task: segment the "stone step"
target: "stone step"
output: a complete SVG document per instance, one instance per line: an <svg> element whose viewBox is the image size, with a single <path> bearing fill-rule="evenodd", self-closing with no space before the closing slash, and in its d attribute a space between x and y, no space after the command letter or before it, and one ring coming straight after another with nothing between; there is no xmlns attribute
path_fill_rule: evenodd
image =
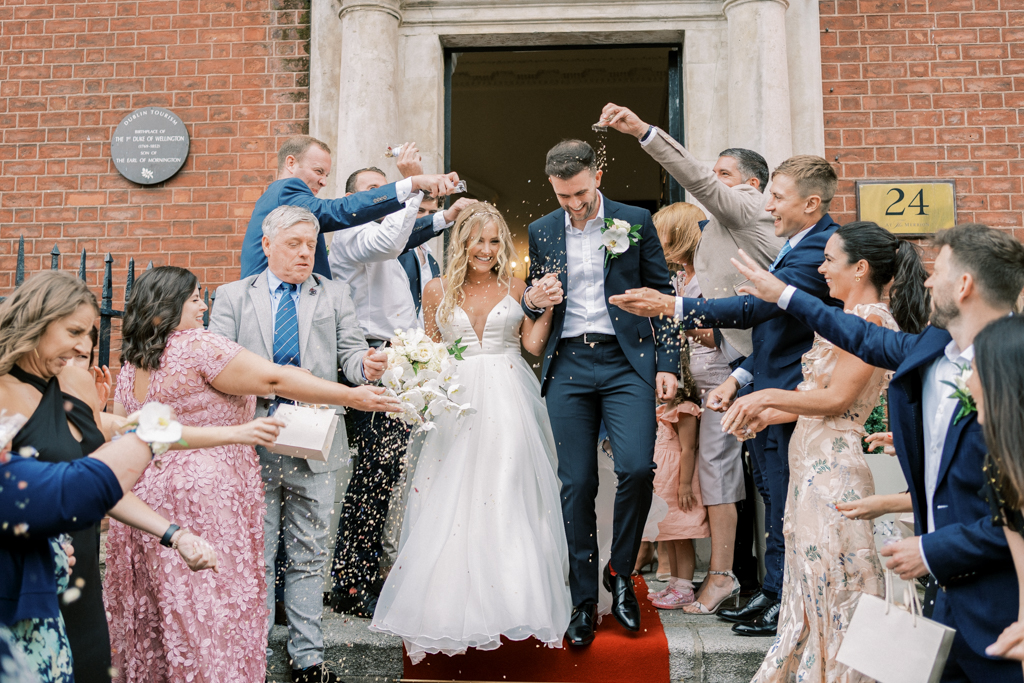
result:
<svg viewBox="0 0 1024 683"><path fill-rule="evenodd" d="M713 616L695 616L676 610L659 612L668 639L671 680L689 683L748 683L759 666L773 638L750 638L732 635L731 625ZM369 620L337 615L326 608L324 616L325 662L348 683L391 683L402 678L402 651L400 639L369 631ZM269 638L273 654L268 666L268 680L273 681L289 681L289 668L286 652L287 628L275 625ZM666 584L656 581L651 574L647 579L651 590L661 590Z"/></svg>

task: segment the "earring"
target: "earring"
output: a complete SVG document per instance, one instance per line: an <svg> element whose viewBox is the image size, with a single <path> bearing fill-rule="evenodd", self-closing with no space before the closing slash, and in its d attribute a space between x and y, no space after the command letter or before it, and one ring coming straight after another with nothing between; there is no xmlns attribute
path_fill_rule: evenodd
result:
<svg viewBox="0 0 1024 683"><path fill-rule="evenodd" d="M861 281L861 277L859 276L858 275L855 279L856 282L860 282Z"/></svg>

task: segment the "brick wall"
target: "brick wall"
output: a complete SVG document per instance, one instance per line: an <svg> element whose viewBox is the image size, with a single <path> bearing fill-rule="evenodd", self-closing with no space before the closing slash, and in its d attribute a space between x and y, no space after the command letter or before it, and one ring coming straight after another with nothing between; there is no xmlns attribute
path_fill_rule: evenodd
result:
<svg viewBox="0 0 1024 683"><path fill-rule="evenodd" d="M841 185L832 213L840 223L855 218L854 179L942 178L956 180L958 222L976 221L1013 230L1018 238L1024 238L1024 195L1022 191L1024 128L1024 4L1019 0L824 0L820 1L826 150L829 161L839 159Z"/></svg>
<svg viewBox="0 0 1024 683"><path fill-rule="evenodd" d="M26 237L26 273L50 266L49 252L56 242L64 256L63 269L76 269L81 249L89 250L90 285L98 285L104 251L115 256L115 282L123 284L127 258L134 255L137 266L170 264L190 268L204 284L215 285L238 278L238 250L255 200L274 176L276 150L285 137L308 131L309 0L1 0L0 11L0 294L12 290L18 236ZM182 170L166 183L142 188L122 178L112 164L109 141L113 130L126 114L145 105L170 108L185 122L191 139L190 155ZM121 295L115 293L115 306L120 307Z"/></svg>

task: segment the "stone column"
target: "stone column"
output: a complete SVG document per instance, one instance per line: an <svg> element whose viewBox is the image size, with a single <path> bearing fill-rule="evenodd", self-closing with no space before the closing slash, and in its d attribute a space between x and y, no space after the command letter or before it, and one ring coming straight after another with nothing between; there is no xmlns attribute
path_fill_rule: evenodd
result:
<svg viewBox="0 0 1024 683"><path fill-rule="evenodd" d="M823 104L819 8L819 0L791 0L786 16L789 77L791 86L792 136L793 154L812 154L824 156L825 147L824 141Z"/></svg>
<svg viewBox="0 0 1024 683"><path fill-rule="evenodd" d="M340 0L313 0L311 6L311 34L309 88L309 134L325 142L335 151L337 145L339 93L341 57L341 22L338 17L340 6ZM317 196L321 198L333 198L339 196L340 187L336 185L337 174L332 172L327 185Z"/></svg>
<svg viewBox="0 0 1024 683"><path fill-rule="evenodd" d="M792 132L786 30L787 0L725 0L724 9L728 24L729 66L729 145L751 149L763 154L771 170L792 154Z"/></svg>
<svg viewBox="0 0 1024 683"><path fill-rule="evenodd" d="M370 165L382 167L395 180L397 175L393 161L383 159L386 146L402 142L395 137L397 128L398 30L401 16L399 0L342 0L340 13L341 27L341 51L337 139L337 147L334 151L332 168L340 194L346 178L353 171Z"/></svg>

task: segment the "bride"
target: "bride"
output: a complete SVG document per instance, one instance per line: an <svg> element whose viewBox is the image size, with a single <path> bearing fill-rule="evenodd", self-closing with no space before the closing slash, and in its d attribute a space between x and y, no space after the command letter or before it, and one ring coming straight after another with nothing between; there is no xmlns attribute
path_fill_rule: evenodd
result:
<svg viewBox="0 0 1024 683"><path fill-rule="evenodd" d="M463 654L469 647L486 650L498 648L502 636L515 641L533 637L551 647L561 647L570 612L567 550L559 499L555 446L537 378L520 353L520 347L539 355L550 333L551 307L534 322L524 316L519 302L527 285L511 275L515 255L508 226L498 210L485 202L464 209L450 235L445 276L429 282L422 296L426 333L447 345L458 340L467 348L458 364L458 380L476 413L460 418L448 412L437 419L437 429L428 432L411 485L398 556L382 590L370 629L402 637L411 661L418 664L428 653ZM547 275L538 285L558 289L558 279Z"/></svg>

